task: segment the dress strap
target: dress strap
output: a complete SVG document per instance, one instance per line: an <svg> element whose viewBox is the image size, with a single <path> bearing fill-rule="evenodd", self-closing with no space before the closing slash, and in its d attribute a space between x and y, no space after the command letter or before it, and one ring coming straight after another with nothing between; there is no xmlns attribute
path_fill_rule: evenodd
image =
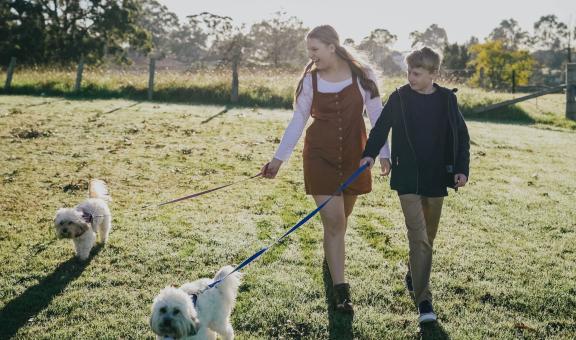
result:
<svg viewBox="0 0 576 340"><path fill-rule="evenodd" d="M310 115L314 118L316 118L317 104L317 99L319 96L317 95L318 91L317 80L317 70L312 70L314 71L311 71L313 94L311 108Z"/></svg>
<svg viewBox="0 0 576 340"><path fill-rule="evenodd" d="M317 72L318 71L315 70L311 71L311 72L313 88L313 92L315 95L318 91L317 80Z"/></svg>

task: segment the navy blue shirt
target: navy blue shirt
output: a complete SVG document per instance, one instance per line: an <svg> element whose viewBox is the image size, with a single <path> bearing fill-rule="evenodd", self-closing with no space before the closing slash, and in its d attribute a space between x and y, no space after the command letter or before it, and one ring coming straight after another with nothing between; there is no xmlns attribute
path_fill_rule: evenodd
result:
<svg viewBox="0 0 576 340"><path fill-rule="evenodd" d="M438 89L431 94L422 94L410 89L409 91L407 121L410 127L411 134L410 136L418 164L420 194L424 196L433 197L447 196L447 190L444 184L444 179L446 175L446 155L447 139L449 128L447 101Z"/></svg>

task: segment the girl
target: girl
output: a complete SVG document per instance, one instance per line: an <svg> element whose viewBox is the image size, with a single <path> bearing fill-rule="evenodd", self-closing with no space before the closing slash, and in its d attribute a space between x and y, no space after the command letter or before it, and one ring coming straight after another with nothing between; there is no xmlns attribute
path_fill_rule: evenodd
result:
<svg viewBox="0 0 576 340"><path fill-rule="evenodd" d="M367 138L363 115L365 108L373 126L377 120L382 108L382 104L373 72L357 60L340 44L338 34L331 26L324 25L313 28L306 36L308 54L310 61L305 68L294 95L294 116L286 129L274 157L262 169L263 176L270 179L276 176L282 163L288 159L299 139L310 116L315 119L306 131L303 153L304 180L306 193L312 196L318 206L336 192L339 187L358 167ZM356 201L357 195L371 192L371 176L367 169L338 196L334 197L320 212L324 233L324 252L334 287L336 309L353 313L353 307L350 297L349 285L346 281L344 273L345 249L345 235L349 217ZM380 159L383 176L390 172L389 149L386 143L380 153Z"/></svg>

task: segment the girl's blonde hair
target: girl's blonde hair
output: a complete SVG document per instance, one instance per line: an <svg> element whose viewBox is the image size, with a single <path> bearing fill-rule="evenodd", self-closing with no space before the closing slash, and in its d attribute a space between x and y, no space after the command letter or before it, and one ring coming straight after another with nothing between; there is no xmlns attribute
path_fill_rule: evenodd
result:
<svg viewBox="0 0 576 340"><path fill-rule="evenodd" d="M348 64L352 72L352 76L357 76L362 87L370 92L372 98L379 96L379 92L376 83L368 77L367 67L365 66L342 46L340 44L338 34L332 26L328 25L322 25L314 28L307 34L306 39L316 39L327 45L334 44L336 54ZM305 76L313 70L314 62L310 61L305 67L302 74L295 91L294 98L294 104L302 90Z"/></svg>

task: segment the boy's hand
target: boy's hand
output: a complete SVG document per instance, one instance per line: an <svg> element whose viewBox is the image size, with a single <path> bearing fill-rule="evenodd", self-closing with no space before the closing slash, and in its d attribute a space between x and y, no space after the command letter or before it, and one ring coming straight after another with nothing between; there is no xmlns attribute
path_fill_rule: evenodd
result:
<svg viewBox="0 0 576 340"><path fill-rule="evenodd" d="M456 174L454 177L455 186L454 186L455 188L462 187L466 185L468 179L467 179L466 175L462 174Z"/></svg>
<svg viewBox="0 0 576 340"><path fill-rule="evenodd" d="M281 165L282 165L282 161L276 158L273 158L273 159L262 167L261 172L262 176L265 178L271 179L275 178L278 172Z"/></svg>
<svg viewBox="0 0 576 340"><path fill-rule="evenodd" d="M362 166L366 163L369 163L368 168L369 169L371 169L373 167L374 163L374 159L370 157L363 157L360 162L360 166Z"/></svg>
<svg viewBox="0 0 576 340"><path fill-rule="evenodd" d="M391 168L391 164L389 159L387 158L380 158L381 174L383 176L387 176L390 174Z"/></svg>

